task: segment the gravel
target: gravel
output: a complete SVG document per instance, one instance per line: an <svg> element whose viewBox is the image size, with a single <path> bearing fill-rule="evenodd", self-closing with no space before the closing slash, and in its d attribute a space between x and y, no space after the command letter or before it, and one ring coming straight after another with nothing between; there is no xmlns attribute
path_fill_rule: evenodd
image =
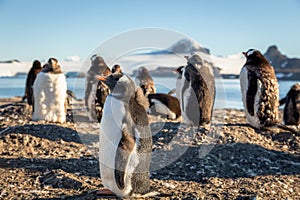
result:
<svg viewBox="0 0 300 200"><path fill-rule="evenodd" d="M276 127L269 128L265 130L255 130L246 124L243 110L226 109L214 111L213 127L191 128L179 121L170 121L151 116L151 127L153 131L153 155L151 167L151 187L157 194L150 199L275 199L300 199L300 153L299 149L300 141L299 135ZM0 99L0 199L117 199L114 195L102 196L97 193L98 189L103 189L99 171L99 162L97 157L99 124L88 122L85 116L81 101L75 102L68 110L68 121L63 124L59 124L43 122L33 122L30 117L31 109L19 100L20 98Z"/></svg>

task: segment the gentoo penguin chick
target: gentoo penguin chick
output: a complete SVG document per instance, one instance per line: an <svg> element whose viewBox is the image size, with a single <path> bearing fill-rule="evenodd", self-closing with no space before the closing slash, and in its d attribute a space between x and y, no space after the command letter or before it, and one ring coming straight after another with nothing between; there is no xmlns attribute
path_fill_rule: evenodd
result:
<svg viewBox="0 0 300 200"><path fill-rule="evenodd" d="M117 64L113 66L112 69L112 73L118 73L123 74L122 70L120 66L120 65Z"/></svg>
<svg viewBox="0 0 300 200"><path fill-rule="evenodd" d="M36 78L37 74L42 70L42 67L40 61L36 60L35 60L28 74L26 81L25 94L23 98L23 102L26 98L27 100L28 105L32 105L33 103L33 89L32 87Z"/></svg>
<svg viewBox="0 0 300 200"><path fill-rule="evenodd" d="M151 76L150 75L148 69L143 66L139 68L138 71L136 78L136 84L140 86L142 89L145 95L156 93L156 90L154 82Z"/></svg>
<svg viewBox="0 0 300 200"><path fill-rule="evenodd" d="M287 94L286 97L280 100L280 105L285 104L284 110L284 114L283 119L284 117L284 123L287 125L300 125L300 83L297 83L293 85Z"/></svg>
<svg viewBox="0 0 300 200"><path fill-rule="evenodd" d="M160 115L163 117L174 120L181 116L181 113L179 101L177 98L167 94L157 93L155 94L148 94L149 104L150 104L149 113L151 115Z"/></svg>
<svg viewBox="0 0 300 200"><path fill-rule="evenodd" d="M274 125L277 121L278 117L279 95L278 83L275 74L274 69L266 59L259 51L254 49L251 49L246 52L243 52L246 58L246 63L242 68L240 74L240 82L245 114L247 121L251 126L259 129L267 126Z"/></svg>
<svg viewBox="0 0 300 200"><path fill-rule="evenodd" d="M85 99L85 105L87 109L87 114L89 118L89 120L93 121L96 120L96 109L95 105L96 93L97 86L99 81L97 77L98 76L107 76L112 73L111 72L111 71L107 65L102 57L98 55L93 55L90 60L91 60L91 66L86 75Z"/></svg>
<svg viewBox="0 0 300 200"><path fill-rule="evenodd" d="M42 70L37 76L33 86L34 98L34 110L32 120L44 120L50 122L55 122L64 123L66 120L66 107L67 89L67 85L66 78L61 69L57 59L53 58L50 58Z"/></svg>
<svg viewBox="0 0 300 200"><path fill-rule="evenodd" d="M99 153L100 172L103 185L112 192L121 197L130 197L147 194L150 190L149 174L152 146L152 137L147 115L146 111L149 105L147 99L140 88L136 88L134 83L128 76L120 74L113 74L102 79L112 92L107 97L105 102L104 109L100 125L100 155Z"/></svg>
<svg viewBox="0 0 300 200"><path fill-rule="evenodd" d="M195 54L189 57L187 65L182 70L182 77L179 94L180 96L180 103L181 111L184 121L188 123L191 123L195 126L210 124L211 120L215 97L215 84L212 66L204 61L199 55Z"/></svg>

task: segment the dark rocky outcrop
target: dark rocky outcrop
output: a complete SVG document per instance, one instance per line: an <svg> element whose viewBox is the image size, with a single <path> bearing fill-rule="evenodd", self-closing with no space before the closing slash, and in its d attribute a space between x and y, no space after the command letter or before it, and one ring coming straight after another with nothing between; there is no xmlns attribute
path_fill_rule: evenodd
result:
<svg viewBox="0 0 300 200"><path fill-rule="evenodd" d="M273 45L274 46L270 46L264 55L274 68L278 79L291 80L300 80L300 59L296 58L290 58L285 55L284 55L278 50L277 46Z"/></svg>

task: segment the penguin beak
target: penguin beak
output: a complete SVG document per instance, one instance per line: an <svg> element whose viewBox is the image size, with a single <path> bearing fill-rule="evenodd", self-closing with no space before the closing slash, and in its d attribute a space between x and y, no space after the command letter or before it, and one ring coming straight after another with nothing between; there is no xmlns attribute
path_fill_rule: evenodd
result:
<svg viewBox="0 0 300 200"><path fill-rule="evenodd" d="M101 81L106 81L107 79L105 77L101 76L96 76L97 79Z"/></svg>
<svg viewBox="0 0 300 200"><path fill-rule="evenodd" d="M242 54L246 57L247 57L247 53L246 52L242 52Z"/></svg>

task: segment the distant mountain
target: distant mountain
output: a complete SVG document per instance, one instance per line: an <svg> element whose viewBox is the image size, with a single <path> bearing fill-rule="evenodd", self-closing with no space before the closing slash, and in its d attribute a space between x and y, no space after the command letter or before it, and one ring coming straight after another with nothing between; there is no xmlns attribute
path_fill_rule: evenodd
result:
<svg viewBox="0 0 300 200"><path fill-rule="evenodd" d="M271 63L275 70L277 78L282 79L296 80L300 80L300 59L298 58L290 58L285 55L284 55L278 50L277 46L273 45L274 46L270 46L264 55L270 63Z"/></svg>
<svg viewBox="0 0 300 200"><path fill-rule="evenodd" d="M156 67L158 68L149 70L149 74L154 77L176 77L176 73L174 72L177 67ZM138 69L134 70L133 69L131 76L137 76L138 72Z"/></svg>
<svg viewBox="0 0 300 200"><path fill-rule="evenodd" d="M177 42L170 47L169 46L168 51L176 53L180 53L180 54L184 53L189 54L195 52L200 52L198 51L208 54L210 54L210 50L206 48L201 47L197 42L186 38L185 38L183 39L182 39Z"/></svg>
<svg viewBox="0 0 300 200"><path fill-rule="evenodd" d="M4 61L0 61L0 63L8 64L13 63L20 63L20 61L16 59L12 60Z"/></svg>

